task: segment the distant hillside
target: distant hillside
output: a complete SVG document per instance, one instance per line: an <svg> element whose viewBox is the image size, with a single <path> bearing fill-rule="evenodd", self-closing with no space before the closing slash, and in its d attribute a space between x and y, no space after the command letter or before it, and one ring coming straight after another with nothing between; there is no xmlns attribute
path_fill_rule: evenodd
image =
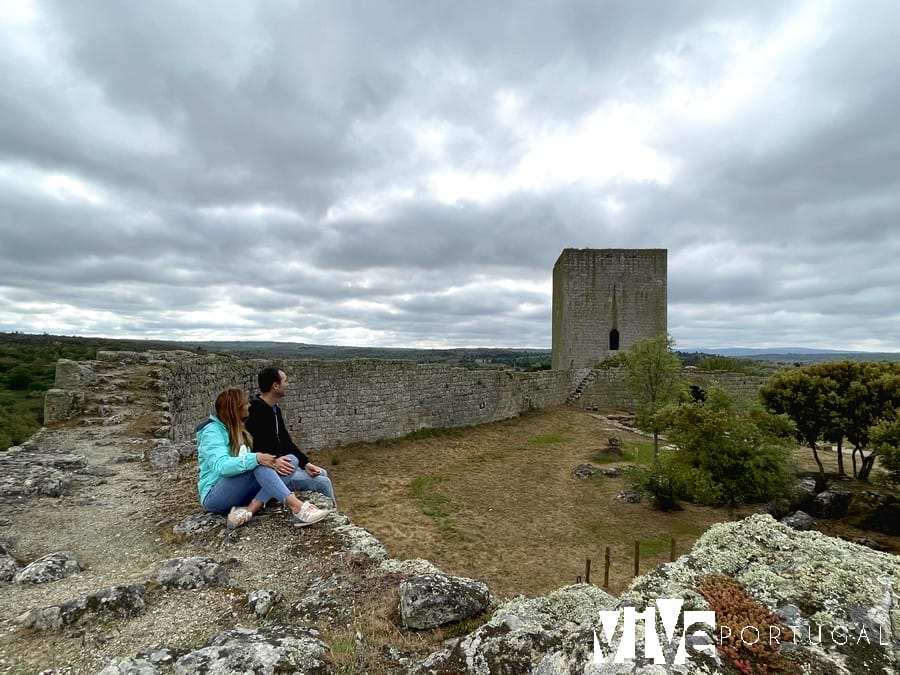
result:
<svg viewBox="0 0 900 675"><path fill-rule="evenodd" d="M442 349L393 348L318 345L302 343L238 341L212 341L208 342L188 342L182 343L192 350L232 353L237 355L257 358L261 357L327 360L365 358L410 360L422 363L442 363L467 367L508 367L527 370L549 368L551 352L546 350L499 348L464 348Z"/></svg>
<svg viewBox="0 0 900 675"><path fill-rule="evenodd" d="M700 349L696 351L706 353L745 359L778 363L795 363L806 364L827 361L838 361L845 360L868 361L900 360L900 353L847 351L818 349L798 347L782 347L761 349L753 348L734 348Z"/></svg>

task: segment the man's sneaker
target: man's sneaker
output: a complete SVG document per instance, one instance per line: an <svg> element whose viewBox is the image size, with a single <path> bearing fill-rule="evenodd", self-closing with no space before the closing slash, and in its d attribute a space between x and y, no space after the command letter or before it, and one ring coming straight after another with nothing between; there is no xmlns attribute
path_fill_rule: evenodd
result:
<svg viewBox="0 0 900 675"><path fill-rule="evenodd" d="M227 517L227 529L235 529L244 525L251 520L253 514L247 509L243 507L233 507Z"/></svg>
<svg viewBox="0 0 900 675"><path fill-rule="evenodd" d="M320 508L314 504L308 501L304 501L299 512L292 514L297 526L301 527L310 525L320 521L328 516L330 512L329 510Z"/></svg>

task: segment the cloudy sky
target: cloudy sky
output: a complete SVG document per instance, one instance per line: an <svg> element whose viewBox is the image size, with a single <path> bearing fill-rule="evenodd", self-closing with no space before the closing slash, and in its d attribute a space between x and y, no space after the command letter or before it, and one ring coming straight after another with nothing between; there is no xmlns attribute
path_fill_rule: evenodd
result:
<svg viewBox="0 0 900 675"><path fill-rule="evenodd" d="M564 248L668 248L669 331L679 348L796 346L900 352L900 3L894 0L708 2L667 0L489 2L156 0L146 2L3 0L0 14L0 330L164 339L267 339L327 344L415 347L551 347L551 267Z"/></svg>

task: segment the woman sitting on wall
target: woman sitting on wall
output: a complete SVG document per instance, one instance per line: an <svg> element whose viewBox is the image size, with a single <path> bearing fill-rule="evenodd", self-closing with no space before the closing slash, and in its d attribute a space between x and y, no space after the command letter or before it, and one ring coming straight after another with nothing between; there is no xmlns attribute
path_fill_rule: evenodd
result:
<svg viewBox="0 0 900 675"><path fill-rule="evenodd" d="M287 466L273 454L252 452L252 438L243 423L249 413L249 400L244 392L236 387L220 392L215 402L216 413L196 428L199 469L198 489L201 503L206 511L228 515L227 524L232 529L245 524L271 499L275 498L290 509L298 525L305 526L322 520L330 512L307 501L301 502L285 484L293 471L293 466Z"/></svg>

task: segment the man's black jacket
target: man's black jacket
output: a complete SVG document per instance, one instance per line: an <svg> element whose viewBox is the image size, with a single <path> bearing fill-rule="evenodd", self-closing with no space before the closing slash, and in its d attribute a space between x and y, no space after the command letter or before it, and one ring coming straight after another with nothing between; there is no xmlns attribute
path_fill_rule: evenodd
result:
<svg viewBox="0 0 900 675"><path fill-rule="evenodd" d="M308 458L296 445L291 438L286 428L280 407L269 405L257 395L251 399L249 416L245 423L247 429L253 437L253 452L269 453L278 456L293 454L298 458L300 469L304 468L308 462Z"/></svg>

